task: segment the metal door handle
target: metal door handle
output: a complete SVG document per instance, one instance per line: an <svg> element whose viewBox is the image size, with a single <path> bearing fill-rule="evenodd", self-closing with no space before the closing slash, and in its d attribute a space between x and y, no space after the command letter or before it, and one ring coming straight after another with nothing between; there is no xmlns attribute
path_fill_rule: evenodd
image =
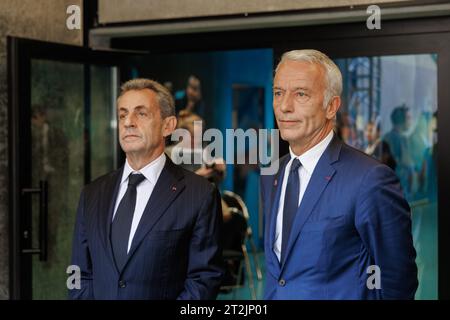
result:
<svg viewBox="0 0 450 320"><path fill-rule="evenodd" d="M39 193L39 244L38 248L26 248L22 249L22 253L29 254L39 254L39 261L47 261L48 237L48 183L44 180L40 180L39 184L39 188L22 188L22 195ZM25 231L27 238L28 236L28 231Z"/></svg>

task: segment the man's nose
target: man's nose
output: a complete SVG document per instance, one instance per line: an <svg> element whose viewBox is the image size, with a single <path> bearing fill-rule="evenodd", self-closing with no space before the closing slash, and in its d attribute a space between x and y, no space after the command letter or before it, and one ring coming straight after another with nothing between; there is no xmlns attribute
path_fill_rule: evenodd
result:
<svg viewBox="0 0 450 320"><path fill-rule="evenodd" d="M293 98L291 94L287 93L286 93L283 98L283 99L280 104L280 110L283 112L293 112L294 108L293 102Z"/></svg>
<svg viewBox="0 0 450 320"><path fill-rule="evenodd" d="M124 126L127 128L131 127L135 127L136 126L135 117L133 114L130 114L126 116L124 120Z"/></svg>

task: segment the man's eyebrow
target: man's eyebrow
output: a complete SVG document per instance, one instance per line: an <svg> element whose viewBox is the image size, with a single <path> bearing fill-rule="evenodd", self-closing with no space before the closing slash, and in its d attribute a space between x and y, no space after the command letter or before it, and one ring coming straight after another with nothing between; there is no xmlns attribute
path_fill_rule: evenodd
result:
<svg viewBox="0 0 450 320"><path fill-rule="evenodd" d="M144 109L146 109L146 106L142 105L139 105L135 107L134 110L139 110L137 111Z"/></svg>
<svg viewBox="0 0 450 320"><path fill-rule="evenodd" d="M304 87L296 87L290 90L291 91L295 91L300 90L307 91L311 91L311 89ZM273 90L280 90L285 91L287 90L279 87L273 87Z"/></svg>
<svg viewBox="0 0 450 320"><path fill-rule="evenodd" d="M139 106L135 106L133 109L133 110L137 110L138 111L144 109L146 109L146 106L144 105L137 105ZM120 111L128 112L128 109L124 107L120 107L119 110Z"/></svg>
<svg viewBox="0 0 450 320"><path fill-rule="evenodd" d="M301 90L310 91L310 89L306 87L296 87L292 90L294 91Z"/></svg>

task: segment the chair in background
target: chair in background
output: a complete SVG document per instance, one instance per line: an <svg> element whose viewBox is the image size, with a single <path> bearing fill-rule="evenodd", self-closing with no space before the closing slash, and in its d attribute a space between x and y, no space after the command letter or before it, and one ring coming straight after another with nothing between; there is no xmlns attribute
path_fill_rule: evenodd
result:
<svg viewBox="0 0 450 320"><path fill-rule="evenodd" d="M256 246L252 238L252 230L249 224L249 215L247 207L241 197L233 192L225 190L222 194L222 198L230 209L231 218L224 226L225 231L224 248L223 256L227 266L227 271L226 280L221 288L224 290L241 287L245 281L243 275L243 267L242 262L244 262L247 275L247 279L252 299L256 299L256 293L253 278L253 274L247 249L247 243L251 248L258 281L262 280L262 273L259 264Z"/></svg>

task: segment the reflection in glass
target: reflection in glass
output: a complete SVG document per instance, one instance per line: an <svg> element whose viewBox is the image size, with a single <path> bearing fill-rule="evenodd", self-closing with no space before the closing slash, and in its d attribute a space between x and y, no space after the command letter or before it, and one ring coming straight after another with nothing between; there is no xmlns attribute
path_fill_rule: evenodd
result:
<svg viewBox="0 0 450 320"><path fill-rule="evenodd" d="M369 57L361 57L335 60L343 74L344 86L343 103L337 118L336 130L345 142L375 157L393 169L397 174L406 198L411 206L412 212L414 246L417 252L417 263L419 271L419 287L416 295L416 299L437 299L437 242L438 238L437 219L437 194L436 159L437 129L436 125L437 113L437 55L433 54Z"/></svg>
<svg viewBox="0 0 450 320"><path fill-rule="evenodd" d="M117 85L117 68L106 66L91 66L91 101L90 120L91 156L91 180L94 180L100 176L105 174L117 167L116 160L118 142L117 137L116 109Z"/></svg>
<svg viewBox="0 0 450 320"><path fill-rule="evenodd" d="M71 245L75 215L79 193L84 183L84 88L83 65L39 60L33 60L31 67L31 90L32 176L32 185L37 186L40 180L48 180L48 261L40 262L38 256L33 256L32 269L32 277L33 299L64 299L67 295L66 281L67 277L66 269L70 262ZM32 230L33 238L36 247L38 232L38 204L36 200L33 204Z"/></svg>
<svg viewBox="0 0 450 320"><path fill-rule="evenodd" d="M117 92L117 70L113 67L91 67L91 79L89 112L90 118L86 117L84 74L86 69L83 64L69 63L41 60L32 60L31 69L31 84L32 186L39 186L39 180L48 180L48 260L42 263L36 255L32 259L32 277L33 299L66 299L67 295L66 281L68 276L66 270L70 264L73 230L80 191L88 181L84 180L88 171L92 179L111 171L115 168L117 142L115 100ZM38 214L39 210L37 201L33 201L32 214L32 231L34 248L38 242ZM85 167L86 150L89 139L91 148L90 153L90 160Z"/></svg>

